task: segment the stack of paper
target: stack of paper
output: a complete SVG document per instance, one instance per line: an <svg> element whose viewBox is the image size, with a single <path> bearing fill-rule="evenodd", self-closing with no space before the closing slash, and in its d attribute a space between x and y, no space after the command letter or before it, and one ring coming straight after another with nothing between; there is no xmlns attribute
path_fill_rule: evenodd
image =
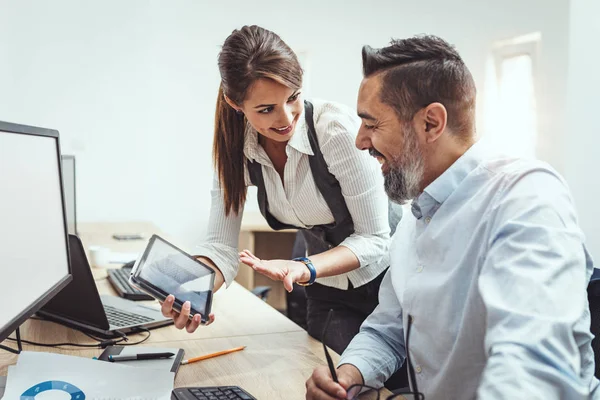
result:
<svg viewBox="0 0 600 400"><path fill-rule="evenodd" d="M16 399L27 400L33 400L37 394L45 392L43 399L64 399L67 392L74 400L96 399L117 400L169 400L173 386L174 373L155 369L138 368L79 357L47 353L29 352L21 352L17 364L9 367L5 391L3 399L8 400Z"/></svg>

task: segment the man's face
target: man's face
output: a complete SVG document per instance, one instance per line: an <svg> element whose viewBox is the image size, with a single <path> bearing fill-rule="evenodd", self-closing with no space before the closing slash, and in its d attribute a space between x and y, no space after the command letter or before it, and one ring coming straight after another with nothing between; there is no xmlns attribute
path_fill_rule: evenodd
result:
<svg viewBox="0 0 600 400"><path fill-rule="evenodd" d="M394 109L381 101L380 91L382 84L381 73L367 78L363 79L359 91L357 109L362 122L356 141L356 146L362 150L366 150L380 162L385 184L385 191L391 199L399 204L415 198L420 194L424 171L424 162L416 131L413 126L411 121L401 122Z"/></svg>

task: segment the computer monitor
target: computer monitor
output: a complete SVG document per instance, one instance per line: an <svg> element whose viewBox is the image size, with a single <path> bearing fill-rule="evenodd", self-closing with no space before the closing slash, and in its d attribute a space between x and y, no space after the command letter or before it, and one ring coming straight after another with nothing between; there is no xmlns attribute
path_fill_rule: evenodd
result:
<svg viewBox="0 0 600 400"><path fill-rule="evenodd" d="M0 122L0 292L2 299L0 310L0 342L4 339L72 280L69 256L66 217L61 171L60 149L58 132L54 130Z"/></svg>
<svg viewBox="0 0 600 400"><path fill-rule="evenodd" d="M76 178L75 157L72 155L62 155L62 172L64 189L66 208L67 218L68 234L77 235L76 192Z"/></svg>

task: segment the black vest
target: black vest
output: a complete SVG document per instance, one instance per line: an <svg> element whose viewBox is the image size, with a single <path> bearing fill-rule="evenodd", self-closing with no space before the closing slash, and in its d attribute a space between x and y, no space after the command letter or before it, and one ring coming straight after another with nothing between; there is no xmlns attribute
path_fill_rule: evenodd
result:
<svg viewBox="0 0 600 400"><path fill-rule="evenodd" d="M314 155L309 157L309 164L316 185L326 202L334 217L334 223L314 226L310 229L301 229L302 232L306 242L309 255L318 254L338 245L354 232L353 221L341 191L340 184L333 174L329 172L327 164L320 149L314 125L313 114L313 105L305 100L305 117L308 130L308 137ZM298 227L283 224L270 214L261 164L248 160L247 164L251 182L258 188L258 202L261 213L265 218L270 227L275 230L288 229L299 229Z"/></svg>

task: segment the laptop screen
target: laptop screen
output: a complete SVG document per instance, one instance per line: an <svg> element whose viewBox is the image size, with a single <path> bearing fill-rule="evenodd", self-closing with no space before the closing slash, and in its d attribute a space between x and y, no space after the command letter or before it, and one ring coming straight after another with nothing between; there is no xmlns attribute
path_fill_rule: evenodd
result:
<svg viewBox="0 0 600 400"><path fill-rule="evenodd" d="M42 308L42 311L105 330L109 328L109 324L87 259L81 241L77 236L69 235L69 247L72 269L73 281Z"/></svg>

